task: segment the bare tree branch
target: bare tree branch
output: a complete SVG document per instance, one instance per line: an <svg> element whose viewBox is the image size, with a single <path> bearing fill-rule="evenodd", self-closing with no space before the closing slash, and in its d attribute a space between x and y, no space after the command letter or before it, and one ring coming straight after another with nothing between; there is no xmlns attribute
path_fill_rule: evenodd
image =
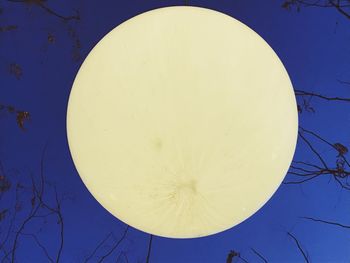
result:
<svg viewBox="0 0 350 263"><path fill-rule="evenodd" d="M322 165L315 164L306 162L297 161L293 161L293 162L288 173L294 176L304 178L301 180L284 182L283 184L301 184L312 180L322 175L329 175L333 177L337 184L339 184L343 189L350 190L350 186L344 179L350 177L350 162L345 156L348 152L348 148L340 143L332 143L322 137L318 134L312 131L299 127L300 129L299 135L309 148L314 154ZM313 144L311 140L308 139L306 135L311 136L315 139L328 146L336 152L335 162L332 164L327 164L326 160Z"/></svg>
<svg viewBox="0 0 350 263"><path fill-rule="evenodd" d="M44 253L48 261L53 262L59 262L63 250L64 238L64 226L63 217L61 211L61 206L55 187L55 194L56 206L52 207L44 201L45 187L46 184L44 172L44 160L47 144L45 144L41 157L39 178L41 182L36 183L33 176L31 176L31 184L30 191L31 195L30 202L31 206L26 216L22 220L18 227L14 226L17 213L21 208L19 204L18 197L19 190L27 191L28 189L17 182L16 191L16 199L13 217L10 222L9 231L5 237L5 240L1 244L1 250L6 252L1 262L9 262L13 263L17 261L16 254L20 238L23 236L32 237L37 245ZM27 225L34 220L45 219L46 216L56 215L58 220L57 223L60 227L60 241L57 253L56 258L50 256L47 249L40 241L38 236L34 234L25 232ZM6 243L10 243L6 247L10 247L9 250L5 250ZM12 233L14 235L11 242L9 237Z"/></svg>
<svg viewBox="0 0 350 263"><path fill-rule="evenodd" d="M250 249L263 261L263 262L268 263L267 259L261 254L253 248Z"/></svg>
<svg viewBox="0 0 350 263"><path fill-rule="evenodd" d="M316 222L320 222L326 224L338 226L343 228L350 229L350 225L345 225L335 222L329 221L318 219L317 219L310 217L300 217L303 219L310 220Z"/></svg>
<svg viewBox="0 0 350 263"><path fill-rule="evenodd" d="M245 263L249 263L247 260L240 255L239 254L238 258Z"/></svg>
<svg viewBox="0 0 350 263"><path fill-rule="evenodd" d="M345 11L341 5L337 4L331 0L329 0L329 3L334 7L344 16L349 19L350 19L350 14Z"/></svg>
<svg viewBox="0 0 350 263"><path fill-rule="evenodd" d="M56 212L58 219L58 223L60 226L60 245L57 254L56 263L57 263L61 260L60 259L62 253L64 242L64 224L63 217L61 211L61 205L58 199L58 197L56 187L55 188L55 193L56 203L57 209L56 207Z"/></svg>
<svg viewBox="0 0 350 263"><path fill-rule="evenodd" d="M227 256L226 263L233 263L233 259L236 257L238 258L242 261L246 263L250 263L247 260L242 257L241 257L240 253L233 250L230 250Z"/></svg>
<svg viewBox="0 0 350 263"><path fill-rule="evenodd" d="M93 257L101 246L111 237L112 233L111 231L97 246L92 252L85 260L84 262L86 263L87 262Z"/></svg>
<svg viewBox="0 0 350 263"><path fill-rule="evenodd" d="M123 255L123 259L124 258L126 263L129 263L128 256L127 258L126 254L122 251L118 256L116 260L116 263L119 263L119 261L122 257Z"/></svg>
<svg viewBox="0 0 350 263"><path fill-rule="evenodd" d="M41 8L50 14L59 18L65 21L74 20L80 20L80 17L78 13L75 14L77 15L68 16L64 16L58 13L50 8L46 5L44 3L46 2L43 0L7 0L7 1L15 3L22 3L30 5L35 5Z"/></svg>
<svg viewBox="0 0 350 263"><path fill-rule="evenodd" d="M303 180L297 181L293 181L283 182L283 184L287 184L285 185L292 184L301 184L312 180L313 179L317 178L319 175L314 175L316 176L313 176L309 178Z"/></svg>
<svg viewBox="0 0 350 263"><path fill-rule="evenodd" d="M106 254L102 256L98 262L99 263L103 262L106 258L114 252L114 251L121 243L125 238L129 229L129 226L127 226L122 236L116 243Z"/></svg>
<svg viewBox="0 0 350 263"><path fill-rule="evenodd" d="M315 137L328 145L338 152L338 156L342 158L349 167L350 167L350 162L346 159L344 155L347 153L348 153L348 149L343 145L339 143L332 143L323 138L319 135L314 132L313 132L309 130L304 129L303 127L298 127L304 132L312 135Z"/></svg>
<svg viewBox="0 0 350 263"><path fill-rule="evenodd" d="M149 241L148 250L146 261L146 263L149 263L150 261L151 252L152 248L153 235L151 233Z"/></svg>
<svg viewBox="0 0 350 263"><path fill-rule="evenodd" d="M21 235L26 236L32 237L38 246L41 248L45 255L51 263L54 263L54 261L50 256L46 248L39 240L36 235L27 233L21 233Z"/></svg>
<svg viewBox="0 0 350 263"><path fill-rule="evenodd" d="M4 239L1 243L0 246L0 250L4 250L6 244L9 239L10 235L13 230L14 225L17 214L17 209L15 209L12 217L10 221L10 224L7 230L7 231L6 235ZM15 192L15 204L17 204L19 196L19 192L18 194L19 189L20 188L16 187ZM3 258L1 262L5 262L4 261L10 254L10 252L6 252L4 257Z"/></svg>
<svg viewBox="0 0 350 263"><path fill-rule="evenodd" d="M309 141L310 140L308 140L302 135L303 134L299 132L298 134L309 147L312 152L316 155L321 162L323 164L324 168L328 169L328 167L325 161L322 157L320 153L318 153L318 152Z"/></svg>
<svg viewBox="0 0 350 263"><path fill-rule="evenodd" d="M331 97L316 93L310 92L299 90L295 90L295 95L298 96L307 96L314 97L329 101L337 101L350 102L350 98L336 97Z"/></svg>
<svg viewBox="0 0 350 263"><path fill-rule="evenodd" d="M338 80L340 79L336 80L341 84L348 85L350 85L350 81Z"/></svg>
<svg viewBox="0 0 350 263"><path fill-rule="evenodd" d="M48 12L48 13L57 17L66 21L71 20L80 20L80 17L78 12L75 13L77 14L70 16L65 16L61 15L48 7L44 4L42 3L37 4L43 9Z"/></svg>
<svg viewBox="0 0 350 263"><path fill-rule="evenodd" d="M350 6L349 1L345 0L316 0L287 0L283 2L282 7L285 9L290 10L294 5L297 9L299 12L301 7L314 7L329 8L333 8L338 11L341 15L348 19L350 19L350 14L348 10Z"/></svg>
<svg viewBox="0 0 350 263"><path fill-rule="evenodd" d="M31 210L27 217L24 220L17 231L14 233L16 233L15 236L11 251L11 263L14 263L15 261L15 256L16 256L15 252L17 248L18 240L20 235L25 228L26 225L32 220L34 215L36 214L40 207L40 204L35 205L37 206L32 206Z"/></svg>
<svg viewBox="0 0 350 263"><path fill-rule="evenodd" d="M298 240L294 235L289 232L286 233L293 239L296 244L298 249L302 255L306 263L310 263L305 251L302 248Z"/></svg>

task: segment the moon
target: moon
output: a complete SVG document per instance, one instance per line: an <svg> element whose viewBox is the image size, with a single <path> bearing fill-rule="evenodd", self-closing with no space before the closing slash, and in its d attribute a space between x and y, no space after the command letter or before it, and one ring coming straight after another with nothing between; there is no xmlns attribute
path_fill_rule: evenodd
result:
<svg viewBox="0 0 350 263"><path fill-rule="evenodd" d="M295 149L298 125L297 108L292 85L286 69L272 48L254 31L234 18L219 12L203 8L179 6L156 9L136 16L118 26L101 39L88 55L78 72L70 94L67 112L67 133L69 146L74 163L83 182L98 202L113 215L130 226L145 232L160 236L174 238L190 238L207 236L229 229L251 216L269 200L281 183L290 165Z"/></svg>

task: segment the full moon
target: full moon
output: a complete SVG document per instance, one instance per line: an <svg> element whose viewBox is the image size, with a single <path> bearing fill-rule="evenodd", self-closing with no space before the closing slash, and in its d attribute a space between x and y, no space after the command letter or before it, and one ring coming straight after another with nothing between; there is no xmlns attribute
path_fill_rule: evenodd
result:
<svg viewBox="0 0 350 263"><path fill-rule="evenodd" d="M296 145L298 122L296 103L292 85L286 70L273 49L255 32L234 18L210 9L183 6L162 8L141 14L119 25L105 36L92 50L82 65L75 79L69 100L67 114L67 130L69 146L75 166L86 187L100 204L118 219L139 230L159 236L177 238L190 238L206 236L226 230L240 223L252 215L267 202L280 185L290 165Z"/></svg>

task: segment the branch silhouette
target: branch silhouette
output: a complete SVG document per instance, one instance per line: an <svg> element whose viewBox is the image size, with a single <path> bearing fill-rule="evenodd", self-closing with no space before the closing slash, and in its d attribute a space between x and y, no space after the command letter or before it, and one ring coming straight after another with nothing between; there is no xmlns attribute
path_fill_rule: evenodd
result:
<svg viewBox="0 0 350 263"><path fill-rule="evenodd" d="M105 244L108 239L112 236L112 232L110 232L95 248L92 252L84 261L85 263L89 261L89 260L93 258L97 251L101 248L103 244Z"/></svg>
<svg viewBox="0 0 350 263"><path fill-rule="evenodd" d="M152 249L153 236L151 233L149 241L147 256L146 259L146 263L149 263L150 262L150 258Z"/></svg>
<svg viewBox="0 0 350 263"><path fill-rule="evenodd" d="M294 7L296 8L298 12L299 12L302 7L312 7L327 8L331 8L336 10L343 16L348 19L350 19L350 11L349 9L350 5L348 0L287 0L282 3L282 8L287 9L285 10L290 10Z"/></svg>
<svg viewBox="0 0 350 263"><path fill-rule="evenodd" d="M298 240L292 233L288 232L287 231L288 236L290 236L292 238L296 245L299 251L303 257L306 263L310 263L309 259L308 258L306 253L301 246L299 241Z"/></svg>
<svg viewBox="0 0 350 263"><path fill-rule="evenodd" d="M254 252L252 253L256 254L263 262L268 263L267 259L260 253L253 248L250 249Z"/></svg>
<svg viewBox="0 0 350 263"><path fill-rule="evenodd" d="M228 254L226 259L226 263L233 263L233 259L236 258L240 259L241 261L245 263L249 263L248 261L241 256L239 252L232 250L230 250Z"/></svg>
<svg viewBox="0 0 350 263"><path fill-rule="evenodd" d="M113 245L111 249L99 259L98 263L101 263L102 262L114 252L116 248L120 245L125 238L129 229L129 228L128 224L124 231L122 236L121 237L115 244L116 245Z"/></svg>
<svg viewBox="0 0 350 263"><path fill-rule="evenodd" d="M348 148L340 143L332 143L313 131L308 130L300 126L299 136L304 142L310 150L319 161L319 163L314 163L299 161L293 161L288 174L292 175L299 178L303 178L295 181L285 181L284 184L300 184L308 182L321 176L327 175L332 176L337 184L343 189L350 190L350 186L346 179L350 177L350 163L346 156L348 152ZM326 159L321 152L317 150L316 146L311 142L311 138L315 139L320 143L325 144L333 150L335 154L335 158L331 163L326 161ZM307 135L310 137L309 139Z"/></svg>
<svg viewBox="0 0 350 263"><path fill-rule="evenodd" d="M330 101L335 101L350 102L350 98L340 97L333 97L327 96L317 93L304 91L302 90L295 90L295 94L296 96L307 97L314 97L325 100Z"/></svg>
<svg viewBox="0 0 350 263"><path fill-rule="evenodd" d="M58 197L56 189L54 189L55 195L55 205L51 205L45 200L45 196L50 193L46 190L46 186L49 185L46 180L44 170L44 160L47 147L46 143L42 152L40 163L39 182L36 181L33 175L30 176L31 181L31 185L27 187L20 182L17 182L15 190L15 202L12 216L9 220L9 225L7 233L0 243L0 250L4 252L4 256L1 258L1 262L17 262L17 252L21 238L32 238L34 242L43 253L49 262L59 262L60 260L64 245L64 223L61 211L61 202ZM52 216L56 216L59 227L59 243L56 254L54 256L49 254L47 247L40 241L39 232L28 231L28 225L39 220L45 219ZM30 207L28 213L24 217L20 218L19 213L22 209L22 201L20 200L20 196L24 196L30 200ZM2 163L1 165L1 173L5 175ZM6 191L7 192L11 191L9 187Z"/></svg>
<svg viewBox="0 0 350 263"><path fill-rule="evenodd" d="M341 224L337 222L328 221L320 219L318 219L311 217L300 217L303 219L310 220L314 222L318 222L331 225L337 226L343 228L350 229L350 225L347 225Z"/></svg>
<svg viewBox="0 0 350 263"><path fill-rule="evenodd" d="M77 11L75 15L68 16L64 16L58 13L52 9L50 8L45 4L46 0L6 0L9 2L18 3L22 3L24 4L37 6L44 10L48 13L65 21L74 20L80 20L80 17L78 12Z"/></svg>

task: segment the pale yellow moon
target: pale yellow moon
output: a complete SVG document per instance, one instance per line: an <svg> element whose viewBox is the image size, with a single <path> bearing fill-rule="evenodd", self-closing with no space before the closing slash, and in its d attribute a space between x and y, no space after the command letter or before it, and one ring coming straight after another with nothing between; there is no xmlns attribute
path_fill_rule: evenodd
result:
<svg viewBox="0 0 350 263"><path fill-rule="evenodd" d="M78 172L86 186L99 203L119 219L133 227L148 233L165 237L186 238L200 237L220 232L233 227L249 217L265 204L280 185L290 165L295 149L298 123L296 102L291 82L283 65L271 47L256 33L240 22L226 15L209 9L190 7L168 7L147 12L128 20L111 31L95 46L82 65L77 75L70 95L67 116L67 131L70 150Z"/></svg>

